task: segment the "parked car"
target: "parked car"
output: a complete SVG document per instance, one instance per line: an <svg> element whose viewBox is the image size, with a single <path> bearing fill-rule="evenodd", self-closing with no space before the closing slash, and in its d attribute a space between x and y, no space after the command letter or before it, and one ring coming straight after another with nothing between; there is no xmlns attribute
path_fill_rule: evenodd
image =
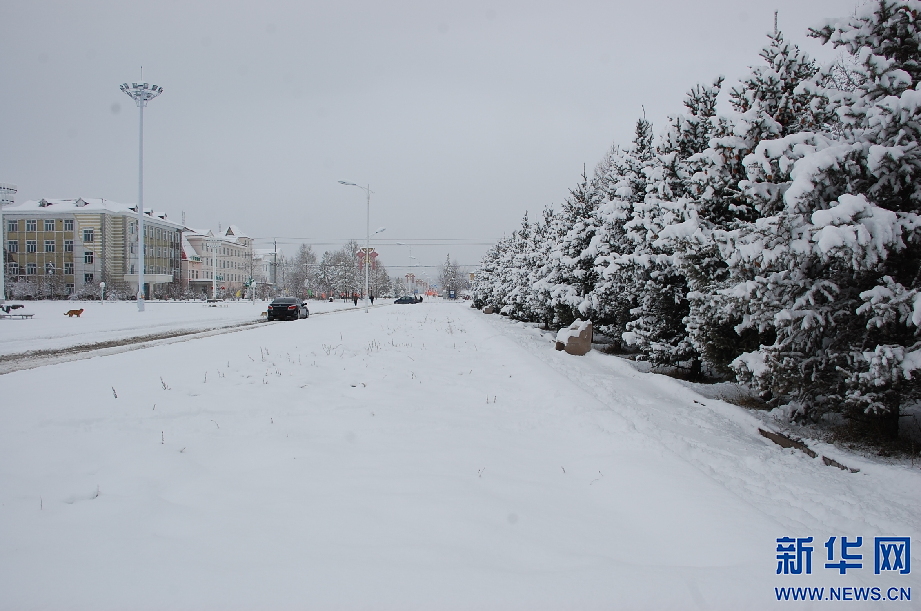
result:
<svg viewBox="0 0 921 611"><path fill-rule="evenodd" d="M268 306L266 315L267 321L288 319L295 320L309 317L309 311L306 302L294 297L278 297Z"/></svg>
<svg viewBox="0 0 921 611"><path fill-rule="evenodd" d="M394 304L405 304L418 303L418 300L413 296L403 296L395 300Z"/></svg>

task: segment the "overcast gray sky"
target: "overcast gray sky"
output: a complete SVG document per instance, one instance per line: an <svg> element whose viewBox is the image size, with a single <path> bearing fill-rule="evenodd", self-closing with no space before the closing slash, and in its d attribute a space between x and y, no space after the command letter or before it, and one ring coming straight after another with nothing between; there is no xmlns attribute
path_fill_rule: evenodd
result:
<svg viewBox="0 0 921 611"><path fill-rule="evenodd" d="M781 31L815 57L828 62L835 54L805 36L808 27L853 12L857 0L537 1L386 2L382 1L289 2L101 1L60 2L4 0L0 5L4 33L0 37L0 181L19 185L18 199L101 197L131 204L137 200L137 108L117 87L143 77L165 90L145 111L145 203L197 228L236 224L258 239L277 236L289 252L304 238L320 253L365 234L364 192L337 184L338 179L372 185L371 226L388 228L377 243L383 262L398 274L409 262L409 249L392 243L413 240L418 265L438 265L448 252L463 264L475 264L489 243L516 228L523 213L561 202L587 163L590 171L613 142L628 144L642 105L658 134L667 116L681 111L684 91L723 73L731 84L756 62L777 8Z"/></svg>

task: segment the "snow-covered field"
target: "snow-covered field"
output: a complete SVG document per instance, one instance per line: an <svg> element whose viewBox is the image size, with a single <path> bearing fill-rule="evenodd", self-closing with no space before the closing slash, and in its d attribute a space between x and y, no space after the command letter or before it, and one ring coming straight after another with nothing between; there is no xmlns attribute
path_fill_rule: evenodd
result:
<svg viewBox="0 0 921 611"><path fill-rule="evenodd" d="M0 608L95 609L650 609L917 608L921 590L918 573L874 575L873 537L910 535L918 546L921 473L908 467L882 464L827 448L820 450L861 472L844 472L793 450L783 450L757 434L758 420L740 408L700 396L668 377L639 373L623 360L593 352L581 358L553 350L552 338L531 327L455 304L435 303L337 312L302 321L259 325L246 331L0 375ZM910 588L916 600L896 603L777 603L774 588L789 586ZM812 575L776 575L778 537L813 537ZM826 541L832 536L863 537L862 569L826 569Z"/></svg>
<svg viewBox="0 0 921 611"><path fill-rule="evenodd" d="M13 312L34 314L33 318L28 320L10 319L0 320L0 355L37 350L50 350L180 330L201 330L219 328L260 319L260 313L265 311L268 301L223 301L219 307L209 307L205 302L161 301L147 301L144 314L139 314L135 302L119 301L101 303L97 301L19 301L24 307ZM353 306L352 302L309 301L310 313L342 309ZM70 309L84 309L80 317L69 317L64 314Z"/></svg>

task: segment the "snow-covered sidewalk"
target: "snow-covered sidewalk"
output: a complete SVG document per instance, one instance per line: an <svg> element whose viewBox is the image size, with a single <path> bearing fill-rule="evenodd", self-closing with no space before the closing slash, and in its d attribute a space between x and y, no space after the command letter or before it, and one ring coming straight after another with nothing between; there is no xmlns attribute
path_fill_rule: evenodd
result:
<svg viewBox="0 0 921 611"><path fill-rule="evenodd" d="M616 358L593 353L581 358L554 351L551 341L535 329L472 310L464 304L435 303L350 311L133 352L0 375L0 608L89 608L594 609L775 609L775 587L920 587L917 575L873 574L872 537L886 535L919 537L919 472L842 456L861 473L847 473L774 445L756 434L757 420L739 408L700 397L670 378L638 373ZM813 575L776 575L778 537L814 537ZM824 568L828 537L864 536L863 568L844 575Z"/></svg>
<svg viewBox="0 0 921 611"><path fill-rule="evenodd" d="M33 314L34 318L26 320L0 319L0 356L31 351L64 349L70 347L180 331L198 331L221 328L260 319L260 313L265 311L268 301L224 301L213 307L201 301L147 301L144 314L138 313L135 302L121 301L101 303L97 301L10 301L25 306L13 312ZM350 302L309 301L310 312L323 312L348 308L354 305ZM80 317L65 315L68 310L83 310Z"/></svg>

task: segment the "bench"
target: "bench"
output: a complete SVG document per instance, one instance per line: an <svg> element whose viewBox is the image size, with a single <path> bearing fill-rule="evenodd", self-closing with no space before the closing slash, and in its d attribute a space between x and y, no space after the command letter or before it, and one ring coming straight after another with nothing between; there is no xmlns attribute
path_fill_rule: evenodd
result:
<svg viewBox="0 0 921 611"><path fill-rule="evenodd" d="M30 319L35 315L24 313L20 314L18 313L8 314L4 313L0 313L0 319L11 319L15 318L22 319Z"/></svg>

